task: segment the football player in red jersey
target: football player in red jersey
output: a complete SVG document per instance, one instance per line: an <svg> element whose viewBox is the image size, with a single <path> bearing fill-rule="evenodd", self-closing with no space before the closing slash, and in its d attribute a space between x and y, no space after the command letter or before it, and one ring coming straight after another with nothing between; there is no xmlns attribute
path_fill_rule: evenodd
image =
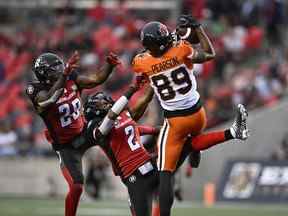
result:
<svg viewBox="0 0 288 216"><path fill-rule="evenodd" d="M62 173L69 186L69 191L66 197L65 204L65 216L75 216L82 191L83 182L82 165L82 157L84 153L90 146L86 144L85 139L82 135L85 124L85 119L82 112L82 104L80 96L82 89L92 88L104 82L112 72L114 67L120 63L118 57L113 54L107 55L107 63L103 68L91 75L78 75L74 70L79 67L78 63L80 58L78 52L75 52L65 65L63 60L58 56L52 53L44 53L37 58L34 65L33 72L38 80L29 84L26 90L27 94L31 100L36 111L42 118L46 125L47 129L47 135L50 139L53 148L59 156Z"/></svg>
<svg viewBox="0 0 288 216"><path fill-rule="evenodd" d="M153 90L150 89L139 99L134 107L130 109L125 109L132 94L137 91L141 81L130 87L126 93L115 102L108 96L101 92L90 97L84 105L84 110L85 116L88 122L86 131L91 143L99 145L111 161L115 175L120 176L122 182L126 185L132 204L137 216L145 216L151 214L152 195L158 184L158 172L156 166L156 162L140 142L140 136L149 133L158 133L158 130L150 127L137 125L135 121L141 117L153 95Z"/></svg>

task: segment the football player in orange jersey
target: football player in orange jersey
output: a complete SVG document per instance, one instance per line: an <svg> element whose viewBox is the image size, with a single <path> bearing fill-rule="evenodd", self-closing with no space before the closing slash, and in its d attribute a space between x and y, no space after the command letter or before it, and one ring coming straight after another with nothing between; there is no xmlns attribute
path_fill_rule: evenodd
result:
<svg viewBox="0 0 288 216"><path fill-rule="evenodd" d="M230 129L224 131L202 134L202 132L206 126L206 115L198 92L196 79L193 73L193 64L206 62L215 58L215 52L212 44L201 25L189 15L182 15L179 19L177 28L186 28L197 35L200 43L200 49L193 48L190 43L184 40L175 41L173 35L170 33L165 25L159 22L150 22L145 25L141 32L141 41L146 51L136 56L133 60L132 64L134 72L145 75L156 95L164 112L165 121L158 138L158 168L160 172L160 186L159 190L160 212L160 216L169 216L173 202L173 191L172 178L183 147L188 135L199 136L204 140L203 145L211 146L214 142L224 141L234 138L244 140L248 138L248 132L246 119L248 115L244 106L239 104L237 108L237 115L235 121Z"/></svg>

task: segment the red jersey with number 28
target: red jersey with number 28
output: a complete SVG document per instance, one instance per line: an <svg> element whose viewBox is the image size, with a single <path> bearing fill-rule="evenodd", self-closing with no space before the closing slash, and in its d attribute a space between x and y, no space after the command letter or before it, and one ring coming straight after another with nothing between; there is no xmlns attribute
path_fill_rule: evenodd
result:
<svg viewBox="0 0 288 216"><path fill-rule="evenodd" d="M85 120L82 111L82 105L79 88L73 80L68 80L65 86L63 95L59 98L57 102L49 106L43 111L39 114L43 119L47 127L48 131L53 143L58 144L66 144L70 142L77 136L81 133L84 127ZM32 83L28 85L26 92L32 101L35 108L37 109L37 105L35 101L35 98L39 91L41 91L43 88L40 83Z"/></svg>
<svg viewBox="0 0 288 216"><path fill-rule="evenodd" d="M113 165L114 174L119 175L123 178L127 178L129 176L137 169L151 159L151 157L144 147L140 141L140 132L135 121L132 120L129 113L125 111L121 113L116 122L109 135L108 140L108 145L107 143L101 146L102 148L110 159Z"/></svg>

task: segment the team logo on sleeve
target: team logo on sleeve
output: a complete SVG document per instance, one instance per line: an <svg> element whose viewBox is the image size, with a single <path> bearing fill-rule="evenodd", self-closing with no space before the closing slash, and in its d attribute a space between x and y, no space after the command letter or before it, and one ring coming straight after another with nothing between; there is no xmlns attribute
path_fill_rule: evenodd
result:
<svg viewBox="0 0 288 216"><path fill-rule="evenodd" d="M27 93L31 95L34 93L34 87L31 85L30 84L27 88Z"/></svg>

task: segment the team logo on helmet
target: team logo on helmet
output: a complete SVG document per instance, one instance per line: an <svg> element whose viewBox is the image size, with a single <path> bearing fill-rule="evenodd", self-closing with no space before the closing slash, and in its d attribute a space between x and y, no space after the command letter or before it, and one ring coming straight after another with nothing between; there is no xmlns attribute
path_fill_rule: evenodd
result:
<svg viewBox="0 0 288 216"><path fill-rule="evenodd" d="M161 24L159 26L159 31L161 36L167 36L169 34L168 31L167 27L165 25Z"/></svg>

